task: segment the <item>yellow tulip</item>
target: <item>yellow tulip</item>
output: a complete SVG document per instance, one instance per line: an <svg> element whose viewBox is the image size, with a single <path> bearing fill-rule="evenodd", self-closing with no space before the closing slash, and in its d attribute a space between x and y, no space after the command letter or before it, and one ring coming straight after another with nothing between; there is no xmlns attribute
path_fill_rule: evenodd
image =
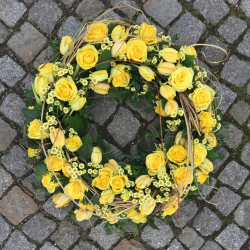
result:
<svg viewBox="0 0 250 250"><path fill-rule="evenodd" d="M125 201L129 200L129 199L131 195L130 196L130 191L126 189L125 189L122 191L121 198L124 202Z"/></svg>
<svg viewBox="0 0 250 250"><path fill-rule="evenodd" d="M172 63L176 63L178 59L179 60L180 59L180 55L179 55L178 51L172 48L165 48L160 52L161 54L161 55L165 61Z"/></svg>
<svg viewBox="0 0 250 250"><path fill-rule="evenodd" d="M124 26L118 25L112 30L111 35L111 37L113 41L117 41L119 39L124 40L122 41L126 40L127 36L125 35L126 33L126 28Z"/></svg>
<svg viewBox="0 0 250 250"><path fill-rule="evenodd" d="M78 111L79 110L85 105L86 101L86 97L82 97L77 94L74 98L74 99L70 101L71 109L75 111Z"/></svg>
<svg viewBox="0 0 250 250"><path fill-rule="evenodd" d="M79 221L88 220L92 217L93 213L92 213L94 209L94 207L90 204L85 205L80 202L79 203L79 204L81 208L75 210L74 213L76 216L76 220Z"/></svg>
<svg viewBox="0 0 250 250"><path fill-rule="evenodd" d="M113 57L119 57L120 53L126 54L127 52L127 46L126 42L121 39L117 40L113 45L111 50L112 56Z"/></svg>
<svg viewBox="0 0 250 250"><path fill-rule="evenodd" d="M165 110L166 114L172 118L176 117L178 113L179 109L178 103L174 100L170 101L167 101L166 105L165 106Z"/></svg>
<svg viewBox="0 0 250 250"><path fill-rule="evenodd" d="M209 179L209 175L207 174L206 174L200 170L199 169L195 169L195 175L197 179L197 181L201 184L203 184L207 179L208 177Z"/></svg>
<svg viewBox="0 0 250 250"><path fill-rule="evenodd" d="M151 179L149 175L141 175L143 176L139 176L136 180L135 182L137 190L138 189L144 189L148 187L148 185L149 187L151 183Z"/></svg>
<svg viewBox="0 0 250 250"><path fill-rule="evenodd" d="M42 76L40 76L38 75L35 79L34 84L35 90L37 94L41 97L41 96L45 96L44 95L46 92L47 91L43 92L48 85L48 82L46 78Z"/></svg>
<svg viewBox="0 0 250 250"><path fill-rule="evenodd" d="M107 70L99 70L97 71L96 71L90 74L90 78L93 80L95 80L95 82L101 82L108 79L108 74Z"/></svg>
<svg viewBox="0 0 250 250"><path fill-rule="evenodd" d="M194 47L192 46L190 46L185 49L185 54L190 55L194 55L192 56L197 57L197 53Z"/></svg>
<svg viewBox="0 0 250 250"><path fill-rule="evenodd" d="M66 55L65 54L68 50L68 53L72 53L73 49L73 45L72 40L73 40L71 36L63 36L61 40L60 47L60 51L62 55ZM70 50L69 48L70 46Z"/></svg>
<svg viewBox="0 0 250 250"><path fill-rule="evenodd" d="M58 193L54 195L52 199L52 200L55 204L55 207L58 208L64 207L68 205L71 201L71 200L66 194L62 193Z"/></svg>
<svg viewBox="0 0 250 250"><path fill-rule="evenodd" d="M104 95L108 94L110 87L111 86L107 83L96 83L98 84L94 84L92 89L93 89L94 92L98 94Z"/></svg>
<svg viewBox="0 0 250 250"><path fill-rule="evenodd" d="M156 200L155 202L154 198L151 197L151 198L145 201L141 204L139 208L141 215L145 216L151 214L153 211L156 205Z"/></svg>
<svg viewBox="0 0 250 250"><path fill-rule="evenodd" d="M99 199L100 203L103 204L109 203L113 202L113 201L115 197L115 196L112 190L104 190L103 192L102 190L101 197Z"/></svg>
<svg viewBox="0 0 250 250"><path fill-rule="evenodd" d="M140 66L138 67L140 75L147 81L151 81L155 79L155 77L156 73L151 69L147 66Z"/></svg>
<svg viewBox="0 0 250 250"><path fill-rule="evenodd" d="M56 129L53 130L55 131L50 131L50 138L51 142L54 146L55 147L62 148L65 144L65 137L63 132L60 128L56 128Z"/></svg>
<svg viewBox="0 0 250 250"><path fill-rule="evenodd" d="M173 74L175 67L176 66L172 63L168 62L162 62L158 64L157 69L159 73L165 76L167 76L171 75L172 72Z"/></svg>
<svg viewBox="0 0 250 250"><path fill-rule="evenodd" d="M113 172L114 174L118 174L118 169L117 169L119 165L118 164L114 159L111 159L107 162L109 163L105 163L105 167L108 168L110 168Z"/></svg>
<svg viewBox="0 0 250 250"><path fill-rule="evenodd" d="M165 111L162 107L162 105L158 106L156 106L155 109L155 113L159 114L164 117L167 117L167 115Z"/></svg>
<svg viewBox="0 0 250 250"><path fill-rule="evenodd" d="M213 163L208 159L206 157L201 165L199 165L200 170L204 173L207 174L212 171L213 171Z"/></svg>
<svg viewBox="0 0 250 250"><path fill-rule="evenodd" d="M160 88L160 92L161 96L162 96L169 101L172 101L176 95L176 92L171 86L167 85L162 85Z"/></svg>
<svg viewBox="0 0 250 250"><path fill-rule="evenodd" d="M91 156L91 162L94 164L100 164L102 160L102 155L101 151L99 147L93 147L93 150Z"/></svg>

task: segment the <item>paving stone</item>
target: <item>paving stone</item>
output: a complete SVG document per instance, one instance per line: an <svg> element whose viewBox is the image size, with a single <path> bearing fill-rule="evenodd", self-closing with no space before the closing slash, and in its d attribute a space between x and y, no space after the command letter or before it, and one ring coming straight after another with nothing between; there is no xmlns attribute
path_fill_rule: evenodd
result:
<svg viewBox="0 0 250 250"><path fill-rule="evenodd" d="M250 82L247 86L247 94L250 95Z"/></svg>
<svg viewBox="0 0 250 250"><path fill-rule="evenodd" d="M66 250L75 243L80 236L79 231L77 226L73 225L69 218L68 218L61 222L61 223L59 226L59 227L51 237L51 240L55 241L56 245L58 245L61 249Z"/></svg>
<svg viewBox="0 0 250 250"><path fill-rule="evenodd" d="M230 123L229 122L228 129L224 129L226 133L228 133L224 139L226 145L231 148L236 149L242 141L243 137L243 132L234 125Z"/></svg>
<svg viewBox="0 0 250 250"><path fill-rule="evenodd" d="M141 124L140 123L133 115L129 110L123 107L120 107L118 111L114 117L112 122L111 122L107 128L108 132L111 134L118 144L124 147L128 142L132 141L135 137Z"/></svg>
<svg viewBox="0 0 250 250"><path fill-rule="evenodd" d="M249 171L245 168L236 162L234 161L232 161L226 166L220 174L218 178L221 181L225 184L229 185L236 189L239 189L243 184L245 180L249 174Z"/></svg>
<svg viewBox="0 0 250 250"><path fill-rule="evenodd" d="M222 250L222 249L218 244L213 241L207 241L204 246L203 246L201 250Z"/></svg>
<svg viewBox="0 0 250 250"><path fill-rule="evenodd" d="M249 237L250 236L247 236L245 232L241 230L238 226L234 224L231 224L227 226L215 239L221 246L228 250L239 250Z"/></svg>
<svg viewBox="0 0 250 250"><path fill-rule="evenodd" d="M207 77L205 78L204 79L205 82L209 81L208 80L211 76L212 75L208 72L210 71L211 72L211 70L208 66L208 65L203 62L204 61L198 60L198 66L200 66L200 67L199 71L202 72L203 72L204 68L205 69L207 73ZM211 86L211 83L210 84Z"/></svg>
<svg viewBox="0 0 250 250"><path fill-rule="evenodd" d="M247 103L243 101L238 101L238 102L234 104L232 108L229 112L237 122L241 125L247 120L250 114L250 105Z"/></svg>
<svg viewBox="0 0 250 250"><path fill-rule="evenodd" d="M67 7L71 7L74 2L76 1L74 0L61 0Z"/></svg>
<svg viewBox="0 0 250 250"><path fill-rule="evenodd" d="M132 6L133 7L137 9L141 9L140 8L135 2L136 1L130 0L125 0L122 2L126 3L124 4L122 3L118 5L121 6L126 6L125 4ZM121 11L123 11L125 14L126 15L129 17L130 17L130 11L128 9L124 8L122 8ZM121 0L111 0L111 2L112 6L113 6L117 5L120 1ZM134 16L137 11L136 10L131 8L132 16L133 14Z"/></svg>
<svg viewBox="0 0 250 250"><path fill-rule="evenodd" d="M204 46L202 49L203 53L205 54L206 58L208 60L208 64L210 62L219 62L226 58L226 53L221 50L220 49L209 46ZM219 40L216 36L210 35L207 39L205 43L206 44L215 45L221 48L222 48L227 51L227 45L226 45ZM217 65L217 63L211 63L211 65Z"/></svg>
<svg viewBox="0 0 250 250"><path fill-rule="evenodd" d="M67 215L69 212L73 207L73 203L72 203L65 207L59 208L61 209L55 208L55 204L56 203L52 202L52 196L51 198L47 200L47 202L43 205L43 209L49 214L53 215L55 217L59 220L63 220Z"/></svg>
<svg viewBox="0 0 250 250"><path fill-rule="evenodd" d="M154 229L148 225L145 227L141 233L141 237L143 241L144 241L151 246L157 249L161 247L165 247L166 245L170 243L170 242L174 236L172 231L169 225L168 225L163 222L161 223L159 219L157 218L154 219L155 225L157 225L159 229L160 230Z"/></svg>
<svg viewBox="0 0 250 250"><path fill-rule="evenodd" d="M247 81L249 80L250 76L249 72L250 70L250 63L242 60L238 59L238 57L234 55L232 55L226 63L220 75L223 79L238 87L240 87L244 86ZM235 70L235 65L237 65L237 70ZM234 74L231 73L234 72Z"/></svg>
<svg viewBox="0 0 250 250"><path fill-rule="evenodd" d="M39 249L42 250L59 250L59 248L58 248L50 243L51 242L45 242L44 245Z"/></svg>
<svg viewBox="0 0 250 250"><path fill-rule="evenodd" d="M96 226L96 227L91 229L89 236L93 241L95 241L106 250L107 250L119 240L120 236L119 237L120 230L113 225L110 230L111 230L111 234L109 235L107 235L105 227L105 226L103 223Z"/></svg>
<svg viewBox="0 0 250 250"><path fill-rule="evenodd" d="M47 62L49 57L53 55L54 54L53 50L51 46L49 46L41 52L39 56L35 59L34 64L34 66L37 70L38 68L41 64L42 64Z"/></svg>
<svg viewBox="0 0 250 250"><path fill-rule="evenodd" d="M25 79L21 81L21 86L23 88L21 89L26 89L30 90L32 89L31 84L31 82L35 82L34 81L33 75L32 77L30 74L28 75L24 78ZM24 83L24 86L22 86L23 85Z"/></svg>
<svg viewBox="0 0 250 250"><path fill-rule="evenodd" d="M227 0L227 2L229 2L231 4L236 5L237 4L239 0Z"/></svg>
<svg viewBox="0 0 250 250"><path fill-rule="evenodd" d="M198 208L195 202L193 201L189 201L191 202L181 202L180 206L181 216L182 227L184 227L195 215L198 209ZM172 220L176 227L180 227L179 224L180 219L179 216L179 210L177 210L174 214L174 216L172 216ZM176 221L174 218L175 216L178 221L178 223Z"/></svg>
<svg viewBox="0 0 250 250"><path fill-rule="evenodd" d="M0 24L0 43L4 43L6 39L8 36L8 31L6 27L1 23Z"/></svg>
<svg viewBox="0 0 250 250"><path fill-rule="evenodd" d="M135 107L131 101L130 100L126 100L125 102L130 108L139 113L142 117L144 119L149 122L150 121L154 118L156 114L155 113L152 105L148 103L146 99L145 98L142 102L140 107Z"/></svg>
<svg viewBox="0 0 250 250"><path fill-rule="evenodd" d="M136 144L134 145L130 148L130 154L132 154L137 155L138 153L138 147L137 149L138 145Z"/></svg>
<svg viewBox="0 0 250 250"><path fill-rule="evenodd" d="M171 244L166 250L184 250L184 249L180 243L175 239L176 240L173 240Z"/></svg>
<svg viewBox="0 0 250 250"><path fill-rule="evenodd" d="M1 227L0 234L0 246L2 243L8 236L11 232L12 227L5 221L1 215L0 216L0 229Z"/></svg>
<svg viewBox="0 0 250 250"><path fill-rule="evenodd" d="M73 216L73 221L79 225L79 226L83 228L84 232L85 231L89 228L91 228L98 219L92 218L89 220L77 221L75 216Z"/></svg>
<svg viewBox="0 0 250 250"><path fill-rule="evenodd" d="M248 166L250 166L250 143L247 143L244 147L241 154L241 160Z"/></svg>
<svg viewBox="0 0 250 250"><path fill-rule="evenodd" d="M225 187L221 187L212 198L210 201L210 202L215 203L214 205L224 216L228 216L235 208L239 203L241 201L241 197L240 196L229 189Z"/></svg>
<svg viewBox="0 0 250 250"><path fill-rule="evenodd" d="M111 150L106 151L106 153L111 153L113 154L115 159L117 160L121 160L123 158L122 154L124 154L124 153L112 144L108 143L105 139L104 141L110 149Z"/></svg>
<svg viewBox="0 0 250 250"><path fill-rule="evenodd" d="M11 235L11 236L5 245L3 249L4 250L33 250L37 248L38 247L34 244L30 243L24 235L20 232L16 230Z"/></svg>
<svg viewBox="0 0 250 250"><path fill-rule="evenodd" d="M240 6L241 10L245 13L246 16L250 18L250 9L249 0L242 0Z"/></svg>
<svg viewBox="0 0 250 250"><path fill-rule="evenodd" d="M11 128L9 124L8 124L0 118L0 151L5 151L9 145L13 140L16 136L17 134L16 130ZM6 136L7 135L9 136Z"/></svg>
<svg viewBox="0 0 250 250"><path fill-rule="evenodd" d="M250 28L245 35L242 42L238 45L237 50L241 53L249 57L250 57L250 44L249 46L250 42Z"/></svg>
<svg viewBox="0 0 250 250"><path fill-rule="evenodd" d="M0 202L0 213L6 217L10 222L16 225L20 223L24 219L31 214L35 212L38 208L37 204L34 202L32 198L21 190L18 186L14 186L3 198Z"/></svg>
<svg viewBox="0 0 250 250"><path fill-rule="evenodd" d="M27 4L30 4L34 1L32 0L25 0L23 1Z"/></svg>
<svg viewBox="0 0 250 250"><path fill-rule="evenodd" d="M182 232L179 237L179 240L184 244L191 250L196 250L200 249L200 248L203 244L204 243L204 239L197 235L197 234L192 228L186 227L185 228Z"/></svg>
<svg viewBox="0 0 250 250"><path fill-rule="evenodd" d="M49 196L48 192L40 189L34 189L33 185L34 186L41 186L41 182L36 181L34 173L26 177L22 182L23 186L30 190L39 201L45 201L48 196Z"/></svg>
<svg viewBox="0 0 250 250"><path fill-rule="evenodd" d="M46 43L48 39L44 36L35 28L30 24L30 23L26 22L20 27L21 31L15 33L10 39L7 44L25 63L30 63L42 49Z"/></svg>
<svg viewBox="0 0 250 250"><path fill-rule="evenodd" d="M0 69L1 67L0 76L0 80L2 81L11 87L15 87L13 86L24 77L25 73L25 72L20 65L19 65L11 59L8 55L4 55L4 56L0 58Z"/></svg>
<svg viewBox="0 0 250 250"><path fill-rule="evenodd" d="M57 34L58 34L58 37L66 36L67 35L72 37L72 39L75 35L81 24L81 22L75 17L71 16L66 19L66 20L61 26Z"/></svg>
<svg viewBox="0 0 250 250"><path fill-rule="evenodd" d="M125 239L122 240L118 245L113 248L113 250L124 250L122 249L131 250L145 250L145 249L142 244L135 240L130 240L130 241L125 238Z"/></svg>
<svg viewBox="0 0 250 250"><path fill-rule="evenodd" d="M51 0L40 0L34 4L29 11L28 21L29 19L29 21L34 23L39 26L39 27L42 31L47 33L51 33L55 26L57 22L63 14L61 9L60 9L56 3Z"/></svg>
<svg viewBox="0 0 250 250"><path fill-rule="evenodd" d="M29 219L23 226L22 229L25 234L30 238L40 243L50 235L56 228L56 226L57 226L55 222L45 217L42 213L39 213Z"/></svg>
<svg viewBox="0 0 250 250"><path fill-rule="evenodd" d="M0 95L1 95L3 91L4 93L5 88L0 82Z"/></svg>
<svg viewBox="0 0 250 250"><path fill-rule="evenodd" d="M10 186L11 186L13 182L13 178L12 177L8 172L4 170L2 166L0 164L0 177L1 175L0 182L0 198L9 187Z"/></svg>
<svg viewBox="0 0 250 250"><path fill-rule="evenodd" d="M208 195L212 192L213 188L217 182L217 180L216 179L212 177L212 180L211 185L209 185L203 184L201 187L201 193L203 197L201 197L197 198L202 200L203 198L204 196L204 198L208 197Z"/></svg>
<svg viewBox="0 0 250 250"><path fill-rule="evenodd" d="M173 36L177 34L179 38L177 41L179 43L183 43L192 44L197 43L206 28L205 24L195 17L188 12L185 13L185 14L181 16L181 18L172 25L168 31L169 36ZM189 30L192 32L187 32L185 31Z"/></svg>
<svg viewBox="0 0 250 250"><path fill-rule="evenodd" d="M3 155L1 159L1 163L5 166L7 170L13 174L18 178L22 176L26 173L30 166L27 164L25 159L23 158L27 156L27 154L20 146L16 145L15 144L8 154Z"/></svg>
<svg viewBox="0 0 250 250"><path fill-rule="evenodd" d="M182 11L182 7L178 2L177 0L148 0L144 5L143 7L146 13L154 18L161 26L165 27L171 23L181 12Z"/></svg>
<svg viewBox="0 0 250 250"><path fill-rule="evenodd" d="M247 23L245 21L234 16L229 16L225 23L221 25L219 29L218 30L221 35L229 42L232 43L245 31L247 27Z"/></svg>
<svg viewBox="0 0 250 250"><path fill-rule="evenodd" d="M105 8L105 6L101 1L97 0L93 0L91 1L87 0L83 0L78 6L76 10L76 12L82 19L86 19L84 18L89 17L97 13L99 14L101 14L97 12L99 12L103 11Z"/></svg>
<svg viewBox="0 0 250 250"><path fill-rule="evenodd" d="M26 6L22 3L17 1L18 0L1 0L0 3L0 19L6 23L7 25L8 26L13 27L17 22L23 15L26 11L27 10Z"/></svg>
<svg viewBox="0 0 250 250"><path fill-rule="evenodd" d="M249 197L250 197L250 180L248 180L244 186L242 192L244 194Z"/></svg>
<svg viewBox="0 0 250 250"><path fill-rule="evenodd" d="M205 207L202 212L197 215L194 219L193 223L193 227L203 236L207 236L211 235L216 231L218 231L221 227L222 226L222 222L216 214L206 207Z"/></svg>
<svg viewBox="0 0 250 250"><path fill-rule="evenodd" d="M112 10L113 11L110 11L108 12L99 19L97 20L101 20L110 18L121 19L121 17Z"/></svg>
<svg viewBox="0 0 250 250"><path fill-rule="evenodd" d="M228 14L230 9L229 8L226 3L222 0L212 0L208 1L204 0L196 0L193 5L196 10L197 8L202 15L203 15L207 22L211 23L214 25L218 23L222 18Z"/></svg>
<svg viewBox="0 0 250 250"><path fill-rule="evenodd" d="M93 245L90 243L86 241L81 240L78 245L77 245L71 250L84 250L82 249L87 250L98 250L98 248L97 248Z"/></svg>
<svg viewBox="0 0 250 250"><path fill-rule="evenodd" d="M115 111L118 103L115 101L109 98L104 97L100 99L102 100L101 101L90 107L87 111L92 115L94 115L94 121L100 125L103 125L105 122Z"/></svg>
<svg viewBox="0 0 250 250"><path fill-rule="evenodd" d="M250 207L250 200L243 200L237 208L235 212L234 211L234 216L235 220L239 226L246 228L248 231L250 228L250 219L249 215Z"/></svg>

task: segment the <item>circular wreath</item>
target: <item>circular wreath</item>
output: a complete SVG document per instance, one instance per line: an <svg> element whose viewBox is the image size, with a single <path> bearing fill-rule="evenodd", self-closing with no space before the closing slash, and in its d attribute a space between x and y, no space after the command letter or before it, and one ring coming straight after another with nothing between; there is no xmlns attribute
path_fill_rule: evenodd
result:
<svg viewBox="0 0 250 250"><path fill-rule="evenodd" d="M145 223L150 216L169 216L176 212L180 203L187 196L199 193L200 185L209 182L209 174L213 169L212 160L218 157L214 149L217 145L216 132L220 129L222 116L214 99L216 95L215 91L206 84L207 72L197 64L197 54L194 47L181 44L174 44L176 37L164 36L162 32L157 35L157 27L145 22L139 25L127 20L101 19L105 13L92 22L84 22L74 38L67 36L62 37L60 44L55 42L52 44L55 54L50 61L40 66L33 85L34 98L29 103L30 107L24 110L27 128L28 155L35 166L35 177L49 193L55 193L52 200L57 208L68 206L72 201L75 205L74 212L78 221L87 220L94 216L104 219L111 224L124 220L131 220L135 223ZM91 116L86 112L86 108L92 105L97 94L111 96L120 100L125 96L138 103L142 97L146 97L147 101L154 105L155 112L159 114L160 129L151 130L150 136L159 138L159 144L150 152L146 151L136 156L127 156L126 161L117 161L111 158L103 157L102 149L97 140L93 141L86 130L87 123Z"/></svg>

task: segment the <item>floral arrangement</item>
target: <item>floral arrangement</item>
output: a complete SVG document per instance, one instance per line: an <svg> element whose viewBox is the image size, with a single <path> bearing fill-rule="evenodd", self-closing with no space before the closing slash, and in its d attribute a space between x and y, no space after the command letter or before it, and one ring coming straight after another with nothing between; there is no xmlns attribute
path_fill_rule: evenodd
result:
<svg viewBox="0 0 250 250"><path fill-rule="evenodd" d="M186 198L199 194L203 183L209 183L209 174L213 169L213 160L219 157L213 148L217 147L222 116L215 99L216 93L208 84L207 72L197 64L197 54L194 47L181 44L173 44L177 37L164 36L162 32L157 33L157 28L149 23L135 24L128 20L100 19L103 15L91 22L84 21L74 38L67 36L63 36L60 43L52 43L55 54L47 63L40 65L32 87L33 93L28 93L28 108L23 110L25 117L25 144L28 149L28 155L35 168L35 177L49 193L53 193L53 201L58 209L74 202L73 212L77 221L88 220L93 216L103 219L112 224L130 220L136 224L147 222L155 227L152 221L152 216L158 216L164 219L176 212L180 206L180 202ZM158 138L160 142L150 151L145 151L137 155L126 155L126 161L117 161L105 154L99 139L92 140L86 128L91 116L86 112L86 108L92 105L97 95L108 95L122 102L124 97L129 96L137 105L142 97L154 105L155 112L159 114L160 128L153 130L146 136Z"/></svg>

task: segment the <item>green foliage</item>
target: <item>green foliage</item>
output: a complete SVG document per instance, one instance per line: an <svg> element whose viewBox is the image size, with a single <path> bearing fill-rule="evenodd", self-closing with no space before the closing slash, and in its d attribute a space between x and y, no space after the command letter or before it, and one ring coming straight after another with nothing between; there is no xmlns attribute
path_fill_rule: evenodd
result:
<svg viewBox="0 0 250 250"><path fill-rule="evenodd" d="M108 26L108 32L110 35L115 27L115 24L113 23L109 23Z"/></svg>
<svg viewBox="0 0 250 250"><path fill-rule="evenodd" d="M69 128L72 128L77 132L79 136L81 136L84 130L84 128L83 123L87 123L86 122L82 122L86 119L83 117L79 115L81 114L77 113L73 116L69 116L68 118Z"/></svg>
<svg viewBox="0 0 250 250"><path fill-rule="evenodd" d="M116 227L120 229L119 237L123 236L125 232L126 226L129 222L131 220L129 219L121 219L123 220L118 220L118 221L115 225Z"/></svg>
<svg viewBox="0 0 250 250"><path fill-rule="evenodd" d="M35 173L35 178L37 181L41 181L42 180L42 176L47 172L47 168L45 164L43 163L38 163L36 166L34 173Z"/></svg>
<svg viewBox="0 0 250 250"><path fill-rule="evenodd" d="M32 187L33 190L41 190L47 192L47 189L46 188L42 186L36 185L33 184Z"/></svg>
<svg viewBox="0 0 250 250"><path fill-rule="evenodd" d="M124 88L116 88L112 86L111 87L110 91L109 89L108 97L109 97L114 100L120 103L124 102L123 101L126 97L127 95L128 97L128 92L131 92Z"/></svg>
<svg viewBox="0 0 250 250"><path fill-rule="evenodd" d="M152 129L148 130L150 131L144 136L147 138L159 138L160 132L160 130Z"/></svg>
<svg viewBox="0 0 250 250"><path fill-rule="evenodd" d="M107 222L108 223L105 223L106 234L109 235L113 234L112 233L111 231L112 227L112 224L111 224Z"/></svg>
<svg viewBox="0 0 250 250"><path fill-rule="evenodd" d="M212 161L218 158L218 156L219 156L217 152L216 153L214 149L212 149L208 151L207 154L207 158L211 161Z"/></svg>
<svg viewBox="0 0 250 250"><path fill-rule="evenodd" d="M35 119L39 119L41 118L41 114L38 110L37 111L35 107L34 109L23 108L22 111L25 118L24 124L26 125L30 125L30 122L34 120Z"/></svg>
<svg viewBox="0 0 250 250"><path fill-rule="evenodd" d="M157 91L153 88L149 88L146 94L145 95L146 98L149 104L150 102L152 105L154 100L155 102L155 96L157 95Z"/></svg>
<svg viewBox="0 0 250 250"><path fill-rule="evenodd" d="M83 175L85 181L89 183L93 182L92 181L92 179L90 175L91 174L86 173Z"/></svg>
<svg viewBox="0 0 250 250"><path fill-rule="evenodd" d="M140 227L139 224L133 223L134 235L134 237L138 236L140 231Z"/></svg>
<svg viewBox="0 0 250 250"><path fill-rule="evenodd" d="M177 34L175 34L172 38L171 36L171 41L172 43L176 42L179 38Z"/></svg>
<svg viewBox="0 0 250 250"><path fill-rule="evenodd" d="M54 53L50 58L53 58L53 59L50 62L52 63L58 61L58 60L61 56L60 51L60 40L49 40L48 43L52 48ZM54 55L59 54L56 56ZM55 56L54 58L53 57L54 56Z"/></svg>
<svg viewBox="0 0 250 250"><path fill-rule="evenodd" d="M82 139L82 146L79 148L78 153L79 157L86 160L87 162L90 158L91 154L93 150L92 140L89 134L85 135Z"/></svg>
<svg viewBox="0 0 250 250"><path fill-rule="evenodd" d="M148 219L147 224L148 222L148 225L154 229L159 230L158 226L154 223L154 219L150 218L152 219Z"/></svg>
<svg viewBox="0 0 250 250"><path fill-rule="evenodd" d="M172 146L173 134L172 132L168 132L165 136L164 139L165 147L168 152L168 149Z"/></svg>
<svg viewBox="0 0 250 250"><path fill-rule="evenodd" d="M100 199L96 196L94 196L92 200L92 203L95 205L100 203L99 200Z"/></svg>
<svg viewBox="0 0 250 250"><path fill-rule="evenodd" d="M111 60L112 54L111 55L111 50L104 50L101 55L99 55L97 64L100 64L95 66L96 70L107 70L109 68L110 64L109 60ZM101 63L104 62L107 61L109 61L105 63Z"/></svg>
<svg viewBox="0 0 250 250"><path fill-rule="evenodd" d="M188 67L192 67L193 69L194 65L194 56L192 55L185 55L185 60L181 62L182 65Z"/></svg>

